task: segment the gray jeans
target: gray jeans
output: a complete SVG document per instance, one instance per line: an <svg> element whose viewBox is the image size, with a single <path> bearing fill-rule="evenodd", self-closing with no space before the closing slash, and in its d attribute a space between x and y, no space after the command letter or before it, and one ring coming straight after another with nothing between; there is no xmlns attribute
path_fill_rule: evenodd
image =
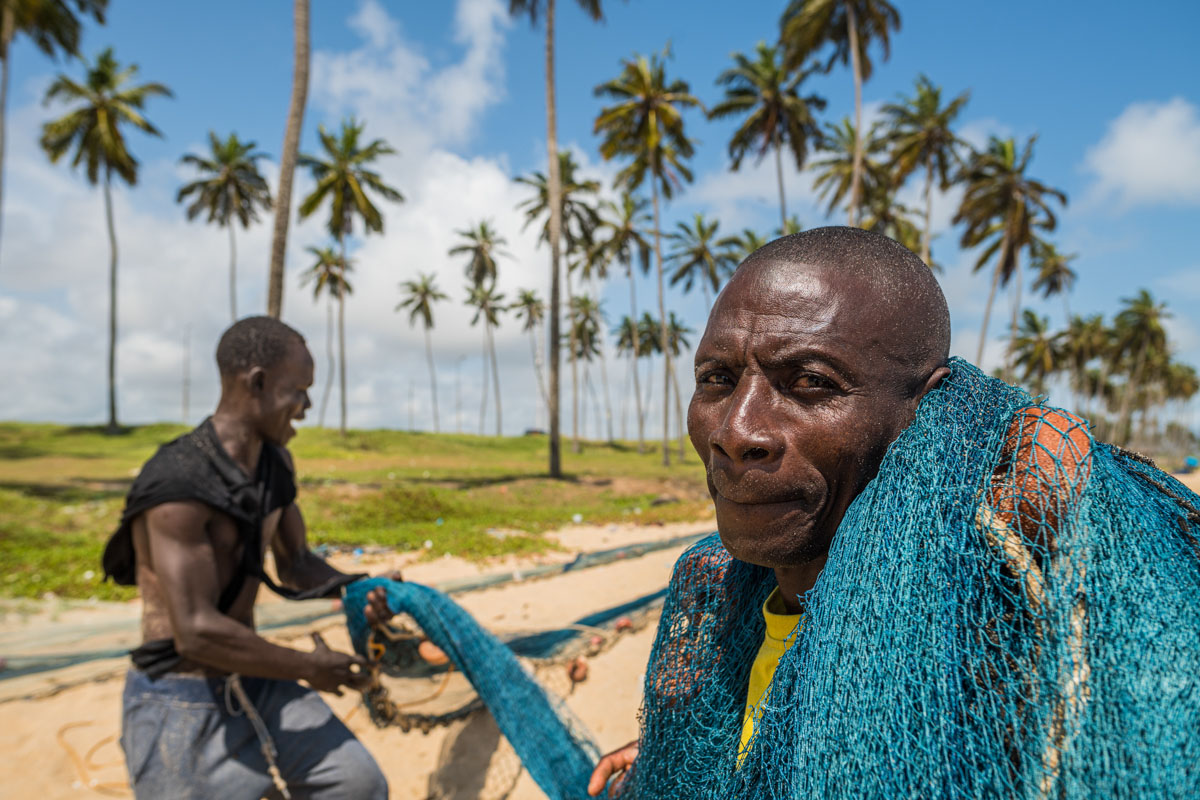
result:
<svg viewBox="0 0 1200 800"><path fill-rule="evenodd" d="M235 700L227 706L224 680L172 675L152 680L141 671L129 670L126 678L121 743L134 793L139 800L169 798L184 800L255 800L280 797L270 777L257 734ZM278 753L276 762L294 800L387 800L387 784L376 762L315 691L289 681L242 678L243 687L269 731ZM229 706L240 712L231 715Z"/></svg>

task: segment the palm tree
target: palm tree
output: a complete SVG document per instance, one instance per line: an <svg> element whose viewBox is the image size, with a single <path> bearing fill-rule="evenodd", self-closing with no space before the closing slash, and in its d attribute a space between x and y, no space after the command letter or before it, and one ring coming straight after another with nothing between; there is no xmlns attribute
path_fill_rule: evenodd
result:
<svg viewBox="0 0 1200 800"><path fill-rule="evenodd" d="M921 230L911 217L912 210L899 202L896 196L899 190L899 185L889 181L881 173L880 178L865 181L864 214L860 223L862 228L890 237L914 252L921 250L924 244ZM930 253L923 261L935 272L941 272L941 266L933 261Z"/></svg>
<svg viewBox="0 0 1200 800"><path fill-rule="evenodd" d="M434 433L440 432L436 383L436 374L431 345L431 331L434 326L432 305L436 302L448 299L448 295L440 291L436 286L436 277L432 274L419 274L417 279L400 282L400 286L405 298L397 305L395 310L408 309L410 326L415 325L418 319L423 323L425 346L431 384L431 406L433 410Z"/></svg>
<svg viewBox="0 0 1200 800"><path fill-rule="evenodd" d="M718 242L718 246L724 248L730 253L735 265L739 264L754 252L767 244L768 240L752 229L746 227L740 233L725 237ZM794 216L789 222L794 221L797 226L800 225Z"/></svg>
<svg viewBox="0 0 1200 800"><path fill-rule="evenodd" d="M1046 379L1057 370L1063 354L1061 349L1062 333L1050 333L1048 318L1038 315L1030 309L1024 309L1021 324L1013 346L1014 365L1023 369L1021 382L1028 385L1035 396L1044 395Z"/></svg>
<svg viewBox="0 0 1200 800"><path fill-rule="evenodd" d="M831 214L845 202L852 203L851 215L857 220L865 208L868 197L875 188L874 184L888 178L875 158L883 153L885 145L878 122L868 131L865 143L860 146L855 128L847 117L839 124L826 124L827 134L821 141L819 150L831 154L812 165L817 174L813 184L820 198L827 201L826 214ZM861 157L863 161L856 170L855 163Z"/></svg>
<svg viewBox="0 0 1200 800"><path fill-rule="evenodd" d="M25 34L46 56L57 57L61 52L77 57L82 23L70 6L74 5L80 15L90 14L100 25L104 23L108 0L0 0L0 96L0 213L3 206L3 166L5 142L6 109L10 70L10 57L11 47L17 34Z"/></svg>
<svg viewBox="0 0 1200 800"><path fill-rule="evenodd" d="M298 158L299 144L307 96L310 46L310 0L293 0L294 55L291 94L281 153L279 181L270 257L268 287L268 315L277 318L281 316L284 279L284 267L294 173Z"/></svg>
<svg viewBox="0 0 1200 800"><path fill-rule="evenodd" d="M640 435L644 425L644 413L641 401L640 390L638 379L638 365L643 354L642 345L636 318L627 315L622 317L618 326L611 331L616 336L616 349L618 356L627 354L630 359L630 370L632 374L634 386L636 421ZM621 420L622 424L622 438L626 438L625 416L625 402L628 392L622 398ZM639 439L639 454L645 453L644 442Z"/></svg>
<svg viewBox="0 0 1200 800"><path fill-rule="evenodd" d="M1076 273L1069 264L1078 257L1074 254L1063 254L1052 244L1037 238L1033 244L1031 265L1036 276L1033 286L1034 292L1041 291L1044 299L1056 294L1062 295L1067 320L1071 317L1067 296L1071 290L1077 277Z"/></svg>
<svg viewBox="0 0 1200 800"><path fill-rule="evenodd" d="M674 390L676 401L676 414L679 444L679 457L680 461L684 460L686 448L686 429L684 423L683 404L674 364L683 349L690 347L690 342L688 338L694 331L684 325L672 310L669 316L668 326L670 351L672 356L671 380Z"/></svg>
<svg viewBox="0 0 1200 800"><path fill-rule="evenodd" d="M1069 318L1068 324L1063 333L1062 354L1070 366L1072 374L1071 380L1072 388L1080 396L1080 416L1090 417L1089 409L1085 398L1095 397L1089 389L1087 377L1089 364L1098 359L1105 363L1111 346L1112 331L1106 326L1102 315L1097 314L1085 318L1076 315ZM1105 375L1101 383L1108 382Z"/></svg>
<svg viewBox="0 0 1200 800"><path fill-rule="evenodd" d="M522 321L522 330L529 333L531 352L535 373L538 383L540 397L544 404L548 402L547 393L542 370L541 351L538 345L536 332L539 325L544 325L546 311L544 303L534 290L522 289L518 291L517 299L509 306L509 310L514 311L518 320Z"/></svg>
<svg viewBox="0 0 1200 800"><path fill-rule="evenodd" d="M1147 290L1141 289L1135 297L1121 299L1124 306L1115 318L1115 340L1112 356L1115 360L1132 359L1120 406L1114 431L1123 445L1129 438L1128 426L1134 397L1141 387L1146 374L1146 364L1157 355L1167 353L1167 338L1163 322L1172 316L1166 309L1165 304L1159 304Z"/></svg>
<svg viewBox="0 0 1200 800"><path fill-rule="evenodd" d="M267 184L257 167L257 160L266 157L264 153L255 151L256 142L240 142L235 132L222 142L211 130L209 134L211 155L207 158L190 154L183 156L179 163L195 166L205 177L187 184L178 191L176 201L182 203L186 197L196 195L187 209L188 220L194 219L202 212L207 213L207 222L228 228L230 244L230 300L232 321L237 321L236 284L236 248L234 219L238 220L245 229L258 220L257 208L270 209L271 199Z"/></svg>
<svg viewBox="0 0 1200 800"><path fill-rule="evenodd" d="M342 255L331 246L321 248L308 247L306 251L316 259L315 263L301 275L301 285L314 284L314 301L318 301L323 291L326 296L327 316L326 344L328 368L318 419L319 426L324 427L326 410L332 387L335 363L333 348L333 300L337 299L339 308L338 321L339 338L344 339L344 297L353 292L346 275L352 270L352 262L343 259Z"/></svg>
<svg viewBox="0 0 1200 800"><path fill-rule="evenodd" d="M508 242L496 232L488 220L483 220L475 227L454 232L465 241L447 251L450 256L464 254L471 255L465 271L472 288L494 288L497 276L497 257L510 255L503 248Z"/></svg>
<svg viewBox="0 0 1200 800"><path fill-rule="evenodd" d="M967 225L960 240L963 248L985 245L974 269L979 272L992 257L996 257L991 288L985 310L977 352L977 362L981 362L992 305L997 287L1006 285L1012 278L1017 291L1013 314L1010 341L1015 340L1020 299L1020 253L1033 247L1038 230L1051 231L1056 227L1056 218L1048 202L1054 198L1065 206L1068 200L1064 193L1026 175L1036 137L1031 136L1019 155L1013 138L1002 140L993 136L986 151L973 154L962 175L967 187L953 222Z"/></svg>
<svg viewBox="0 0 1200 800"><path fill-rule="evenodd" d="M680 183L692 180L692 174L683 161L693 155L693 142L685 135L682 109L704 106L690 92L688 84L681 80L667 81L663 59L658 56L638 56L623 61L620 76L597 87L594 94L614 100L614 104L603 109L595 120L594 131L604 135L600 153L607 160L626 155L632 160L617 174L616 183L629 191L635 190L650 176L654 222L654 235L662 345L664 352L664 391L663 464L670 465L668 446L669 391L666 384L670 371L670 357L667 351L668 332L663 281L662 228L660 217L660 193L669 200Z"/></svg>
<svg viewBox="0 0 1200 800"><path fill-rule="evenodd" d="M678 231L673 237L676 243L675 248L666 259L676 265L670 277L670 285L674 286L682 281L686 292L690 292L694 284L698 280L704 293L706 308L711 306L710 286L712 294L717 292L723 279L729 276L738 263L732 248L721 244L725 240L717 239L718 220L707 221L702 213L697 213L691 225L681 222L676 224Z"/></svg>
<svg viewBox="0 0 1200 800"><path fill-rule="evenodd" d="M600 222L596 202L600 188L600 181L584 179L578 176L579 167L572 152L568 150L559 152L560 198L560 235L565 245L562 252L569 257L588 250L592 243L594 233ZM550 194L548 177L539 171L533 171L530 175L516 177L515 181L533 189L535 194L517 205L525 214L525 227L545 217L538 241L548 242L550 234L549 203Z"/></svg>
<svg viewBox="0 0 1200 800"><path fill-rule="evenodd" d="M594 233L599 224L599 216L594 200L600 189L599 181L577 178L578 166L571 151L560 151L559 156L560 196L560 235L565 246L559 252L567 257L566 281L568 314L574 297L571 277L577 267L590 265L592 261L583 259L592 247ZM549 179L540 172L535 171L529 176L517 177L516 181L534 189L534 195L517 206L525 211L525 227L546 216L539 239L548 242L550 233L549 204ZM575 326L568 325L568 356L571 362L572 384L578 390L575 333ZM578 413L572 419L572 450L579 453L581 447L578 430ZM573 410L578 408L577 397L573 402Z"/></svg>
<svg viewBox="0 0 1200 800"><path fill-rule="evenodd" d="M777 238L792 235L803 231L804 227L796 215L790 215L786 221L785 225L781 228L773 231L773 235Z"/></svg>
<svg viewBox="0 0 1200 800"><path fill-rule="evenodd" d="M550 389L548 399L549 418L549 473L552 478L562 478L559 404L560 336L560 256L561 206L558 200L561 193L556 126L555 61L554 53L556 0L509 0L510 15L528 14L531 24L536 24L539 11L544 8L546 27L545 50L545 80L547 124L548 190L550 213L548 237L551 253L551 272L549 341L550 345ZM603 19L600 0L575 0L581 9L595 22Z"/></svg>
<svg viewBox="0 0 1200 800"><path fill-rule="evenodd" d="M87 73L83 84L60 74L47 90L44 102L59 100L75 105L68 114L44 124L40 143L52 163L57 163L69 150L74 150L73 168L84 163L88 182L93 185L103 183L106 216L110 246L109 293L108 403L109 417L107 429L111 434L118 431L115 384L117 323L117 242L113 215L111 185L114 174L131 186L137 185L138 162L127 149L122 125L130 125L154 136L162 135L141 113L147 99L153 95L171 96L170 90L161 83L130 85L138 70L136 64L122 68L109 48L102 52L93 63L86 65Z"/></svg>
<svg viewBox="0 0 1200 800"><path fill-rule="evenodd" d="M738 170L747 151L755 150L759 163L769 150L774 151L780 204L781 224L786 226L787 216L782 154L785 143L793 157L798 170L803 169L810 142L822 138L813 112L823 110L826 104L824 99L814 94L803 96L799 95L799 87L814 70L787 70L782 67L778 48L759 41L756 50L756 59L752 60L739 52L733 54L735 66L719 75L717 83L726 86L724 99L710 110L710 118L716 119L743 114L745 118L729 142L729 153L734 171Z"/></svg>
<svg viewBox="0 0 1200 800"><path fill-rule="evenodd" d="M392 202L404 201L400 192L385 183L378 173L367 168L378 158L396 152L383 139L375 139L364 145L359 144L365 125L352 118L343 121L338 137L331 134L321 125L318 129L325 159L306 154L300 155L297 165L309 169L316 185L312 192L302 201L298 210L301 219L307 218L328 201L329 207L328 231L337 241L342 262L346 262L346 239L353 231L354 217L362 218L365 234L383 232L383 216L367 194L369 190ZM344 337L339 334L339 348L340 433L344 436L346 432L346 365ZM339 329L343 325L341 318L344 312L344 298L339 297Z"/></svg>
<svg viewBox="0 0 1200 800"><path fill-rule="evenodd" d="M891 149L890 169L895 183L899 184L918 167L925 168L924 202L924 233L921 239L921 258L931 265L932 217L932 192L935 174L939 181L939 188L944 191L949 187L952 167L957 160L957 151L962 144L950 127L968 101L970 92L963 92L944 106L941 105L941 88L936 86L924 75L919 75L915 85L915 94L911 97L901 97L900 102L883 106L882 112L889 125L888 141Z"/></svg>
<svg viewBox="0 0 1200 800"><path fill-rule="evenodd" d="M634 274L634 263L636 259L644 275L649 273L651 248L644 235L645 226L651 221L645 211L647 202L627 192L623 192L618 202L606 201L601 208L607 213L602 219L599 231L599 237L588 259L611 260L625 265L629 285L630 299L630 316L626 318L632 326L637 318L636 285ZM645 453L644 432L644 417L639 376L635 361L633 372L634 395L636 404L639 454Z"/></svg>
<svg viewBox="0 0 1200 800"><path fill-rule="evenodd" d="M828 73L839 60L844 66L848 61L853 70L855 102L854 130L862 130L862 84L871 77L873 66L868 52L871 44L877 39L882 48L884 61L890 56L890 31L900 29L899 12L886 0L791 0L781 19L781 38L785 51L785 68L796 69L827 44L831 46L831 52L822 69ZM864 170L865 152L861 142L855 142L850 183L848 224L854 226L857 222Z"/></svg>
<svg viewBox="0 0 1200 800"><path fill-rule="evenodd" d="M607 440L612 443L613 437L611 405L606 366L601 335L606 319L600 302L587 295L581 295L573 299L571 310L571 322L574 332L573 340L577 349L576 358L581 359L590 364L593 358L599 357L606 420ZM585 381L590 382L590 377L585 373Z"/></svg>
<svg viewBox="0 0 1200 800"><path fill-rule="evenodd" d="M503 294L496 292L493 286L475 285L467 287L468 297L466 304L476 309L470 325L475 326L481 319L484 323L484 347L485 369L487 363L486 358L490 355L496 411L496 435L500 437L502 428L502 414L500 388L494 342L493 329L499 325L499 315L505 310ZM481 413L480 426L482 435L483 414ZM486 400L486 385L482 394Z"/></svg>

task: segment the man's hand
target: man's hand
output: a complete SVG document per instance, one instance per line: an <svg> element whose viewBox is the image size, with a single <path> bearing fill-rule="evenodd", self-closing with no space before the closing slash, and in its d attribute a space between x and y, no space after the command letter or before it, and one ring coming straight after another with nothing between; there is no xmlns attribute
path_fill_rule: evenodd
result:
<svg viewBox="0 0 1200 800"><path fill-rule="evenodd" d="M596 766L590 778L588 786L588 795L597 796L603 791L610 777L617 773L623 776L617 780L614 790L620 787L628 770L633 764L638 754L638 741L633 741L623 747L604 756Z"/></svg>
<svg viewBox="0 0 1200 800"><path fill-rule="evenodd" d="M369 626L373 627L384 624L391 620L395 613L388 607L386 592L383 587L377 587L368 593L368 602L364 610L364 615ZM396 572L385 576L395 581L401 581L400 573Z"/></svg>
<svg viewBox="0 0 1200 800"><path fill-rule="evenodd" d="M310 667L305 679L316 690L341 695L341 685L357 690L365 689L370 683L370 674L366 660L360 657L334 651L329 648L319 633L314 632L312 636L315 647L309 655Z"/></svg>

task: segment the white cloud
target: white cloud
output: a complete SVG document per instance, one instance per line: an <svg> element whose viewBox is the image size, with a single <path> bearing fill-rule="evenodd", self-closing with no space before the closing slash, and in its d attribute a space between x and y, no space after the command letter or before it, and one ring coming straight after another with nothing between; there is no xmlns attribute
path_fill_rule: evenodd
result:
<svg viewBox="0 0 1200 800"><path fill-rule="evenodd" d="M1123 208L1143 204L1192 204L1200 202L1200 112L1195 105L1182 98L1174 98L1164 103L1144 102L1131 104L1110 124L1103 138L1086 153L1083 167L1096 178L1089 198L1093 203L1114 200Z"/></svg>
<svg viewBox="0 0 1200 800"><path fill-rule="evenodd" d="M455 23L460 52L448 63L434 66L377 0L365 0L348 21L363 40L354 50L314 53L310 124L352 113L367 121L367 135L386 139L401 151L377 163L383 179L405 193L407 203L384 202L385 234L351 240L355 293L346 301L350 425L407 426L411 403L418 427L431 425L422 333L393 309L399 300L398 281L431 271L452 299L436 307L435 347L442 429L453 429L457 376L461 376L463 428L477 430L482 329L470 327L463 289L462 259L447 256L457 231L489 218L507 241L512 258L500 262L498 288L511 297L517 288L534 288L546 297L548 257L515 207L527 194L502 156L466 158L452 151L475 136L481 114L504 95L501 57L508 20L500 0L459 0ZM0 283L0 358L22 391L0 393L0 418L99 421L104 418L108 246L101 193L65 167L47 165L32 136L11 138ZM184 331L191 329L192 415L196 419L215 404L217 388L211 354L220 331L228 324L228 241L222 230L186 220L173 198L180 177L174 160L144 164L140 186L113 193L120 254L118 386L120 418L127 422L177 418L180 414ZM318 363L314 402L319 403L326 376L325 308L297 285L309 259L303 247L328 241L319 215L291 229L284 318L305 333ZM535 424L537 400L528 340L514 320L506 317L496 335L507 433ZM267 220L247 232L238 231L240 313L262 309L270 228ZM31 106L12 110L9 129L34 132L54 110ZM296 198L312 188L307 174L297 174ZM337 421L336 387L326 421Z"/></svg>

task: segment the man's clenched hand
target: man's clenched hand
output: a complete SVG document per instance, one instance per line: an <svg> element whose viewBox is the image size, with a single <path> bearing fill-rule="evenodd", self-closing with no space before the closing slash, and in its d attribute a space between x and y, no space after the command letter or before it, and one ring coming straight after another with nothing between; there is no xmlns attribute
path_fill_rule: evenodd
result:
<svg viewBox="0 0 1200 800"><path fill-rule="evenodd" d="M314 650L308 655L309 667L305 679L314 689L340 695L342 685L357 690L365 689L369 685L371 678L366 660L358 656L341 653L329 648L319 633L314 632L312 636L314 643Z"/></svg>

